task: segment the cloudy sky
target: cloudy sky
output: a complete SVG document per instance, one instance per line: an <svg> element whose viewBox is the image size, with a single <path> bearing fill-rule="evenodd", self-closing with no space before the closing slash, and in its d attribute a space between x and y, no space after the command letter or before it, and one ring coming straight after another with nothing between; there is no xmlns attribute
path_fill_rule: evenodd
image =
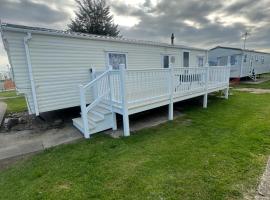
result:
<svg viewBox="0 0 270 200"><path fill-rule="evenodd" d="M119 25L121 33L124 37L158 41L169 42L172 31L175 35L177 44L181 44L205 48L210 48L216 45L222 45L238 47L243 47L243 41L240 36L247 30L250 34L247 43L247 48L266 51L270 51L270 0L130 0L108 0L107 2L111 7L111 11L114 16L115 23ZM74 11L76 8L75 0L0 0L0 18L3 22L42 27L60 29L66 29L67 25L74 16ZM0 46L0 67L6 66L8 62L1 41Z"/></svg>

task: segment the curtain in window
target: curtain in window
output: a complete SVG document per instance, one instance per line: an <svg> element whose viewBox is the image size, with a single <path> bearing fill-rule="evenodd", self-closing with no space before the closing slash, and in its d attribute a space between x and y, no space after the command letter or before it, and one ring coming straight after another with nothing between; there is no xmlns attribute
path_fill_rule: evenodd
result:
<svg viewBox="0 0 270 200"><path fill-rule="evenodd" d="M120 65L120 64L124 64L126 67L126 56L125 54L109 53L109 65L111 65L113 69L114 69L118 70Z"/></svg>

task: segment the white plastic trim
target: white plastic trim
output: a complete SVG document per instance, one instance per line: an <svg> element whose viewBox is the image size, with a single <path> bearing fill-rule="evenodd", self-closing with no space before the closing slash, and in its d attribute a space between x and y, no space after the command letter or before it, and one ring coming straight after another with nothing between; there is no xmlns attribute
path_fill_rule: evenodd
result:
<svg viewBox="0 0 270 200"><path fill-rule="evenodd" d="M26 56L28 69L29 76L31 87L32 94L34 105L36 117L37 116L39 115L39 111L38 106L36 94L35 82L34 82L32 66L31 61L29 48L28 44L29 46L29 41L31 40L32 36L30 32L24 37L24 44Z"/></svg>

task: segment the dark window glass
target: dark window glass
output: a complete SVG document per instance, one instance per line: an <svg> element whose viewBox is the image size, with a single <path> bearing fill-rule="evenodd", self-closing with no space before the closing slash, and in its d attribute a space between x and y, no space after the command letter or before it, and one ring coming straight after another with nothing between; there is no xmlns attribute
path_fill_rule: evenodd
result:
<svg viewBox="0 0 270 200"><path fill-rule="evenodd" d="M184 52L183 54L184 64L183 62L184 66L185 67L189 67L189 52Z"/></svg>
<svg viewBox="0 0 270 200"><path fill-rule="evenodd" d="M245 53L244 57L244 61L246 64L247 60L247 55Z"/></svg>
<svg viewBox="0 0 270 200"><path fill-rule="evenodd" d="M169 68L169 56L163 56L163 67L165 68Z"/></svg>
<svg viewBox="0 0 270 200"><path fill-rule="evenodd" d="M231 65L235 65L237 63L236 56L237 55L232 55L230 58L230 63Z"/></svg>

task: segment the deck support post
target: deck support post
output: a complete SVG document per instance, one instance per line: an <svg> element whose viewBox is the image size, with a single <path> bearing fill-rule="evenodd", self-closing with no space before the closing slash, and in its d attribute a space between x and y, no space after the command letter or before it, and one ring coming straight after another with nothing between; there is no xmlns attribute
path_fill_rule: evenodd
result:
<svg viewBox="0 0 270 200"><path fill-rule="evenodd" d="M206 65L205 83L205 90L206 92L203 96L203 108L207 108L208 98L208 89L209 75L209 71L210 69L208 63Z"/></svg>
<svg viewBox="0 0 270 200"><path fill-rule="evenodd" d="M203 95L203 108L207 108L208 96L207 92L206 94Z"/></svg>
<svg viewBox="0 0 270 200"><path fill-rule="evenodd" d="M168 111L169 115L168 118L169 120L173 120L173 97L174 89L173 91L174 85L174 74L173 67L170 65L169 69L170 69L169 73L170 71L168 78L169 76L169 92L170 96L169 109L169 113Z"/></svg>
<svg viewBox="0 0 270 200"><path fill-rule="evenodd" d="M227 87L224 91L224 95L225 99L228 99L229 95L229 87Z"/></svg>
<svg viewBox="0 0 270 200"><path fill-rule="evenodd" d="M112 124L113 122L112 126L113 124L112 129L113 131L117 130L117 126L116 113L113 112L112 115Z"/></svg>
<svg viewBox="0 0 270 200"><path fill-rule="evenodd" d="M87 111L85 98L85 94L84 90L83 85L81 85L79 86L80 90L80 100L81 114L83 125L83 129L84 137L86 138L90 138L89 128L88 121Z"/></svg>
<svg viewBox="0 0 270 200"><path fill-rule="evenodd" d="M126 65L122 64L118 67L120 67L120 85L121 89L122 103L122 110L123 120L124 136L130 136L129 118L128 109L126 94L126 88L125 79L126 71L125 66Z"/></svg>

